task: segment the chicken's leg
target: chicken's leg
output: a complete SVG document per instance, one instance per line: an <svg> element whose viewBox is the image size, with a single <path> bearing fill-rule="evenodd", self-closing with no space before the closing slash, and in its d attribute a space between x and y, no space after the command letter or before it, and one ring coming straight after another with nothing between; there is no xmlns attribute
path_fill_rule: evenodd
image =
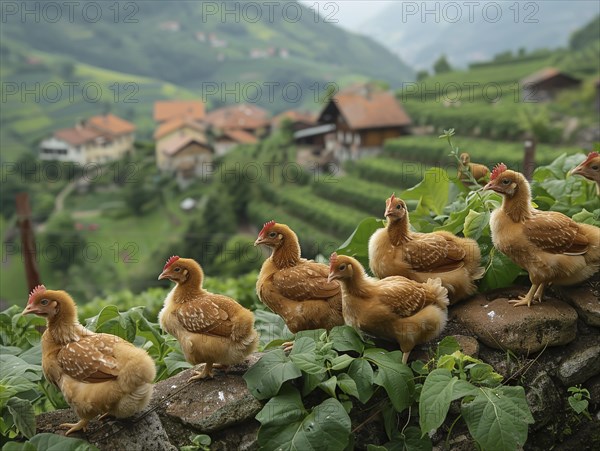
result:
<svg viewBox="0 0 600 451"><path fill-rule="evenodd" d="M59 428L69 428L69 430L64 434L67 436L74 432L81 430L86 431L89 420L85 419L81 419L79 422L75 423L64 423L60 425L59 424Z"/></svg>
<svg viewBox="0 0 600 451"><path fill-rule="evenodd" d="M284 352L284 353L288 354L293 348L294 341L291 341L287 342L283 342L281 346Z"/></svg>
<svg viewBox="0 0 600 451"><path fill-rule="evenodd" d="M194 370L195 375L189 378L188 381L189 382L202 379L208 378L212 378L213 377L212 370L213 364L212 362L210 363L206 363L203 370L201 372L199 371Z"/></svg>
<svg viewBox="0 0 600 451"><path fill-rule="evenodd" d="M526 306L530 307L531 303L538 291L538 288L543 287L544 284L532 284L531 288L525 296L520 296L518 300L509 300L509 303L513 304L514 307L527 305ZM543 288L541 290L543 294Z"/></svg>
<svg viewBox="0 0 600 451"><path fill-rule="evenodd" d="M404 364L407 364L408 358L410 354L410 351L406 352L403 352L403 356L402 361Z"/></svg>
<svg viewBox="0 0 600 451"><path fill-rule="evenodd" d="M545 286L545 284L541 283L543 284L540 284L533 297L534 301L537 301L541 303L543 301L543 297Z"/></svg>

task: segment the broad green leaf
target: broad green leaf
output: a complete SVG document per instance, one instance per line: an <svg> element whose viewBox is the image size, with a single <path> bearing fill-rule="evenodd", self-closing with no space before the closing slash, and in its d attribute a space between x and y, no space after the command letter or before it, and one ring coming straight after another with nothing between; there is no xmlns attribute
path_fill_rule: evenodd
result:
<svg viewBox="0 0 600 451"><path fill-rule="evenodd" d="M332 377L324 381L319 384L319 388L320 388L324 391L330 396L334 398L336 398L336 394L337 378L336 376L332 376Z"/></svg>
<svg viewBox="0 0 600 451"><path fill-rule="evenodd" d="M284 353L280 348L267 353L253 366L243 376L251 393L258 399L266 399L271 398L277 394L285 381L297 378L301 376L301 372L289 358Z"/></svg>
<svg viewBox="0 0 600 451"><path fill-rule="evenodd" d="M423 435L435 430L442 424L446 417L452 400L452 389L458 378L452 376L451 372L443 368L432 370L425 380L421 393L419 403L419 420L421 431Z"/></svg>
<svg viewBox="0 0 600 451"><path fill-rule="evenodd" d="M455 352L460 350L460 346L457 340L452 336L445 336L439 343L437 349L437 356L438 358L444 355L449 355Z"/></svg>
<svg viewBox="0 0 600 451"><path fill-rule="evenodd" d="M258 442L261 449L280 450L305 450L318 449L337 450L341 451L345 449L349 441L351 423L348 415L340 402L333 398L328 399L308 412L304 407L298 391L292 387L286 386L282 391L280 395L270 400L255 418L262 424L258 433Z"/></svg>
<svg viewBox="0 0 600 451"><path fill-rule="evenodd" d="M383 220L371 217L362 220L354 231L350 236L337 250L339 254L352 256L358 260L365 268L368 268L368 241L375 231L386 226Z"/></svg>
<svg viewBox="0 0 600 451"><path fill-rule="evenodd" d="M37 380L41 379L41 365L36 365L28 363L20 357L8 354L0 354L0 380L7 379L14 376L23 376L29 379L29 374L24 374L27 372L32 372L31 376L36 376L31 378L33 380Z"/></svg>
<svg viewBox="0 0 600 451"><path fill-rule="evenodd" d="M388 352L375 348L373 349L367 349L364 354L365 358L373 361L378 366L378 371L374 379L374 383L383 387L387 393L395 409L399 412L410 406L414 392L413 374L409 367L402 363L402 354L400 351Z"/></svg>
<svg viewBox="0 0 600 451"><path fill-rule="evenodd" d="M308 374L303 375L303 380L302 395L306 396L312 392L327 376L325 373L312 374Z"/></svg>
<svg viewBox="0 0 600 451"><path fill-rule="evenodd" d="M345 369L353 362L354 358L346 354L342 354L334 358L331 362L331 369L335 371L337 371Z"/></svg>
<svg viewBox="0 0 600 451"><path fill-rule="evenodd" d="M427 170L424 174L424 179L414 187L404 191L398 196L404 200L412 199L413 200L419 200L422 205L432 211L437 215L442 214L445 206L448 202L450 187L450 179L447 173L444 169L434 167Z"/></svg>
<svg viewBox="0 0 600 451"><path fill-rule="evenodd" d="M288 330L282 318L278 315L268 311L260 309L254 310L255 320L255 327L260 337L260 342L263 349L271 342L275 340L281 339L285 341L289 341L293 338L293 334Z"/></svg>
<svg viewBox="0 0 600 451"><path fill-rule="evenodd" d="M454 369L456 364L456 360L454 356L453 355L449 355L445 354L447 355L443 355L438 359L437 366L438 369L445 369L450 371Z"/></svg>
<svg viewBox="0 0 600 451"><path fill-rule="evenodd" d="M308 338L312 340L314 342L318 342L323 335L327 333L328 332L324 329L309 329L311 330L306 330L297 332L295 335L295 340L297 340L303 338Z"/></svg>
<svg viewBox="0 0 600 451"><path fill-rule="evenodd" d="M348 351L354 351L360 353L362 353L364 349L364 344L360 336L356 330L350 326L337 326L333 328L329 334L329 338L333 343L333 347L335 350L343 352Z"/></svg>
<svg viewBox="0 0 600 451"><path fill-rule="evenodd" d="M578 414L580 414L587 409L588 405L589 404L587 400L583 399L579 399L579 400L571 396L571 397L568 398L568 402L572 409Z"/></svg>
<svg viewBox="0 0 600 451"><path fill-rule="evenodd" d="M294 345L289 357L292 362L301 370L309 374L317 374L326 372L327 370L324 365L324 360L322 356L317 356L315 351L316 347L316 343L312 338L305 337L294 340Z"/></svg>
<svg viewBox="0 0 600 451"><path fill-rule="evenodd" d="M2 448L2 451L38 451L37 447L28 441L26 442L9 442L5 444Z"/></svg>
<svg viewBox="0 0 600 451"><path fill-rule="evenodd" d="M358 393L358 399L364 404L370 399L374 392L373 386L374 378L374 372L369 362L361 357L353 361L348 369L347 374L355 381Z"/></svg>
<svg viewBox="0 0 600 451"><path fill-rule="evenodd" d="M473 383L480 385L484 385L490 387L494 387L498 385L502 380L502 376L494 371L490 365L483 363L476 363L469 367L469 371L470 377Z"/></svg>
<svg viewBox="0 0 600 451"><path fill-rule="evenodd" d="M110 305L103 308L97 315L90 318L86 319L86 327L93 331L97 331L97 328L106 322L111 319L117 318L119 315L118 307Z"/></svg>
<svg viewBox="0 0 600 451"><path fill-rule="evenodd" d="M414 426L410 426L405 429L403 437L404 441L404 449L407 451L431 451L433 447L431 440L428 435L421 436L420 429Z"/></svg>
<svg viewBox="0 0 600 451"><path fill-rule="evenodd" d="M480 238L482 234L484 229L489 226L490 215L489 211L479 212L473 210L469 210L469 212L465 219L464 228L464 236L476 240Z"/></svg>
<svg viewBox="0 0 600 451"><path fill-rule="evenodd" d="M13 422L21 434L29 439L34 436L36 429L35 413L32 405L29 400L14 397L9 399L6 406L13 417Z"/></svg>
<svg viewBox="0 0 600 451"><path fill-rule="evenodd" d="M345 394L350 395L358 399L359 397L358 389L356 383L349 375L343 373L338 375L337 376L337 384L340 388Z"/></svg>
<svg viewBox="0 0 600 451"><path fill-rule="evenodd" d="M501 451L520 448L527 441L528 425L533 423L533 418L527 404L523 387L500 386L495 388L480 388L476 397L472 401L461 404L461 412L467 424L470 433L480 446L487 451Z"/></svg>
<svg viewBox="0 0 600 451"><path fill-rule="evenodd" d="M39 450L50 451L99 451L97 447L89 443L84 440L66 437L61 435L46 433L38 434L31 438L30 442Z"/></svg>
<svg viewBox="0 0 600 451"><path fill-rule="evenodd" d="M486 265L486 272L480 284L480 290L484 292L503 287L510 286L515 279L519 276L522 271L520 267L515 264L506 256L500 252L494 249L492 249L488 258L488 261Z"/></svg>

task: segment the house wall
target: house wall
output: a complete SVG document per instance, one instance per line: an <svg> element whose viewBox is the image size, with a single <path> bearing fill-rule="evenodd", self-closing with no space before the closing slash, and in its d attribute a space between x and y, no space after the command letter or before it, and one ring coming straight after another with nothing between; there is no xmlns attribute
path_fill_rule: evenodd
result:
<svg viewBox="0 0 600 451"><path fill-rule="evenodd" d="M199 174L202 170L202 165L205 163L209 163L213 161L213 152L209 149L196 143L191 143L171 157L166 156L165 165L162 169L172 171L177 171L178 167L183 164L192 164L196 167L194 173Z"/></svg>
<svg viewBox="0 0 600 451"><path fill-rule="evenodd" d="M135 136L133 133L116 137L111 141L102 144L94 143L87 146L85 150L86 158L86 163L103 163L120 159L129 152L133 152L133 145L135 140Z"/></svg>
<svg viewBox="0 0 600 451"><path fill-rule="evenodd" d="M39 158L42 160L52 160L56 161L77 163L83 165L86 163L85 157L85 153L82 146L73 146L66 142L53 137L42 141L39 147Z"/></svg>
<svg viewBox="0 0 600 451"><path fill-rule="evenodd" d="M129 134L104 143L101 140L88 142L79 146L74 146L66 142L53 137L41 142L40 146L39 157L42 160L51 160L77 163L82 165L90 163L103 163L119 159L129 152L133 151L133 146L135 138L135 134Z"/></svg>

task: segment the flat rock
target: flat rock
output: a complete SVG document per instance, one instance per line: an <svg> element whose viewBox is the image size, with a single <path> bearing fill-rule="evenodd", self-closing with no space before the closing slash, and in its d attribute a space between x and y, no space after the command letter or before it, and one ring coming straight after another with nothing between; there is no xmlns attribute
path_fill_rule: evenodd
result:
<svg viewBox="0 0 600 451"><path fill-rule="evenodd" d="M214 370L215 378L189 382L187 381L193 374L192 370L186 370L173 377L156 384L153 404L161 405L162 414L166 415L187 426L206 434L242 423L254 417L262 408L262 404L254 398L248 390L245 382L240 376L260 358L261 354L252 354L247 363L231 367L227 373L220 370Z"/></svg>
<svg viewBox="0 0 600 451"><path fill-rule="evenodd" d="M568 290L564 290L564 297L576 310L583 321L590 326L596 327L600 327L600 299L596 296L592 290L586 287L581 287Z"/></svg>
<svg viewBox="0 0 600 451"><path fill-rule="evenodd" d="M572 307L565 303L548 297L541 303L533 304L530 308L524 307L514 307L505 296L492 300L487 300L485 296L479 295L452 308L451 313L453 318L475 334L481 342L492 348L503 350L508 349L515 353L522 354L536 353L547 346L557 346L564 345L575 339L577 330L577 313Z"/></svg>
<svg viewBox="0 0 600 451"><path fill-rule="evenodd" d="M470 336L462 335L453 335L459 344L463 353L470 356L477 358L479 354L479 345L478 341L474 338Z"/></svg>
<svg viewBox="0 0 600 451"><path fill-rule="evenodd" d="M582 383L594 376L600 374L600 344L597 340L596 343L576 343L575 349L567 356L562 360L558 368L557 375L563 383L567 387Z"/></svg>

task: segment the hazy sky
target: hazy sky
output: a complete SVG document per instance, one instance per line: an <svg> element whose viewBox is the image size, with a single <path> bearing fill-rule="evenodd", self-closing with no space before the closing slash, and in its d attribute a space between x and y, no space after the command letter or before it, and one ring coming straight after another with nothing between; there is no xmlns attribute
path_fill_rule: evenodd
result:
<svg viewBox="0 0 600 451"><path fill-rule="evenodd" d="M321 16L328 18L330 22L337 20L337 25L353 31L360 31L356 29L365 21L379 12L387 6L391 0L372 0L368 1L364 0L299 0L308 7L314 10L318 10Z"/></svg>

